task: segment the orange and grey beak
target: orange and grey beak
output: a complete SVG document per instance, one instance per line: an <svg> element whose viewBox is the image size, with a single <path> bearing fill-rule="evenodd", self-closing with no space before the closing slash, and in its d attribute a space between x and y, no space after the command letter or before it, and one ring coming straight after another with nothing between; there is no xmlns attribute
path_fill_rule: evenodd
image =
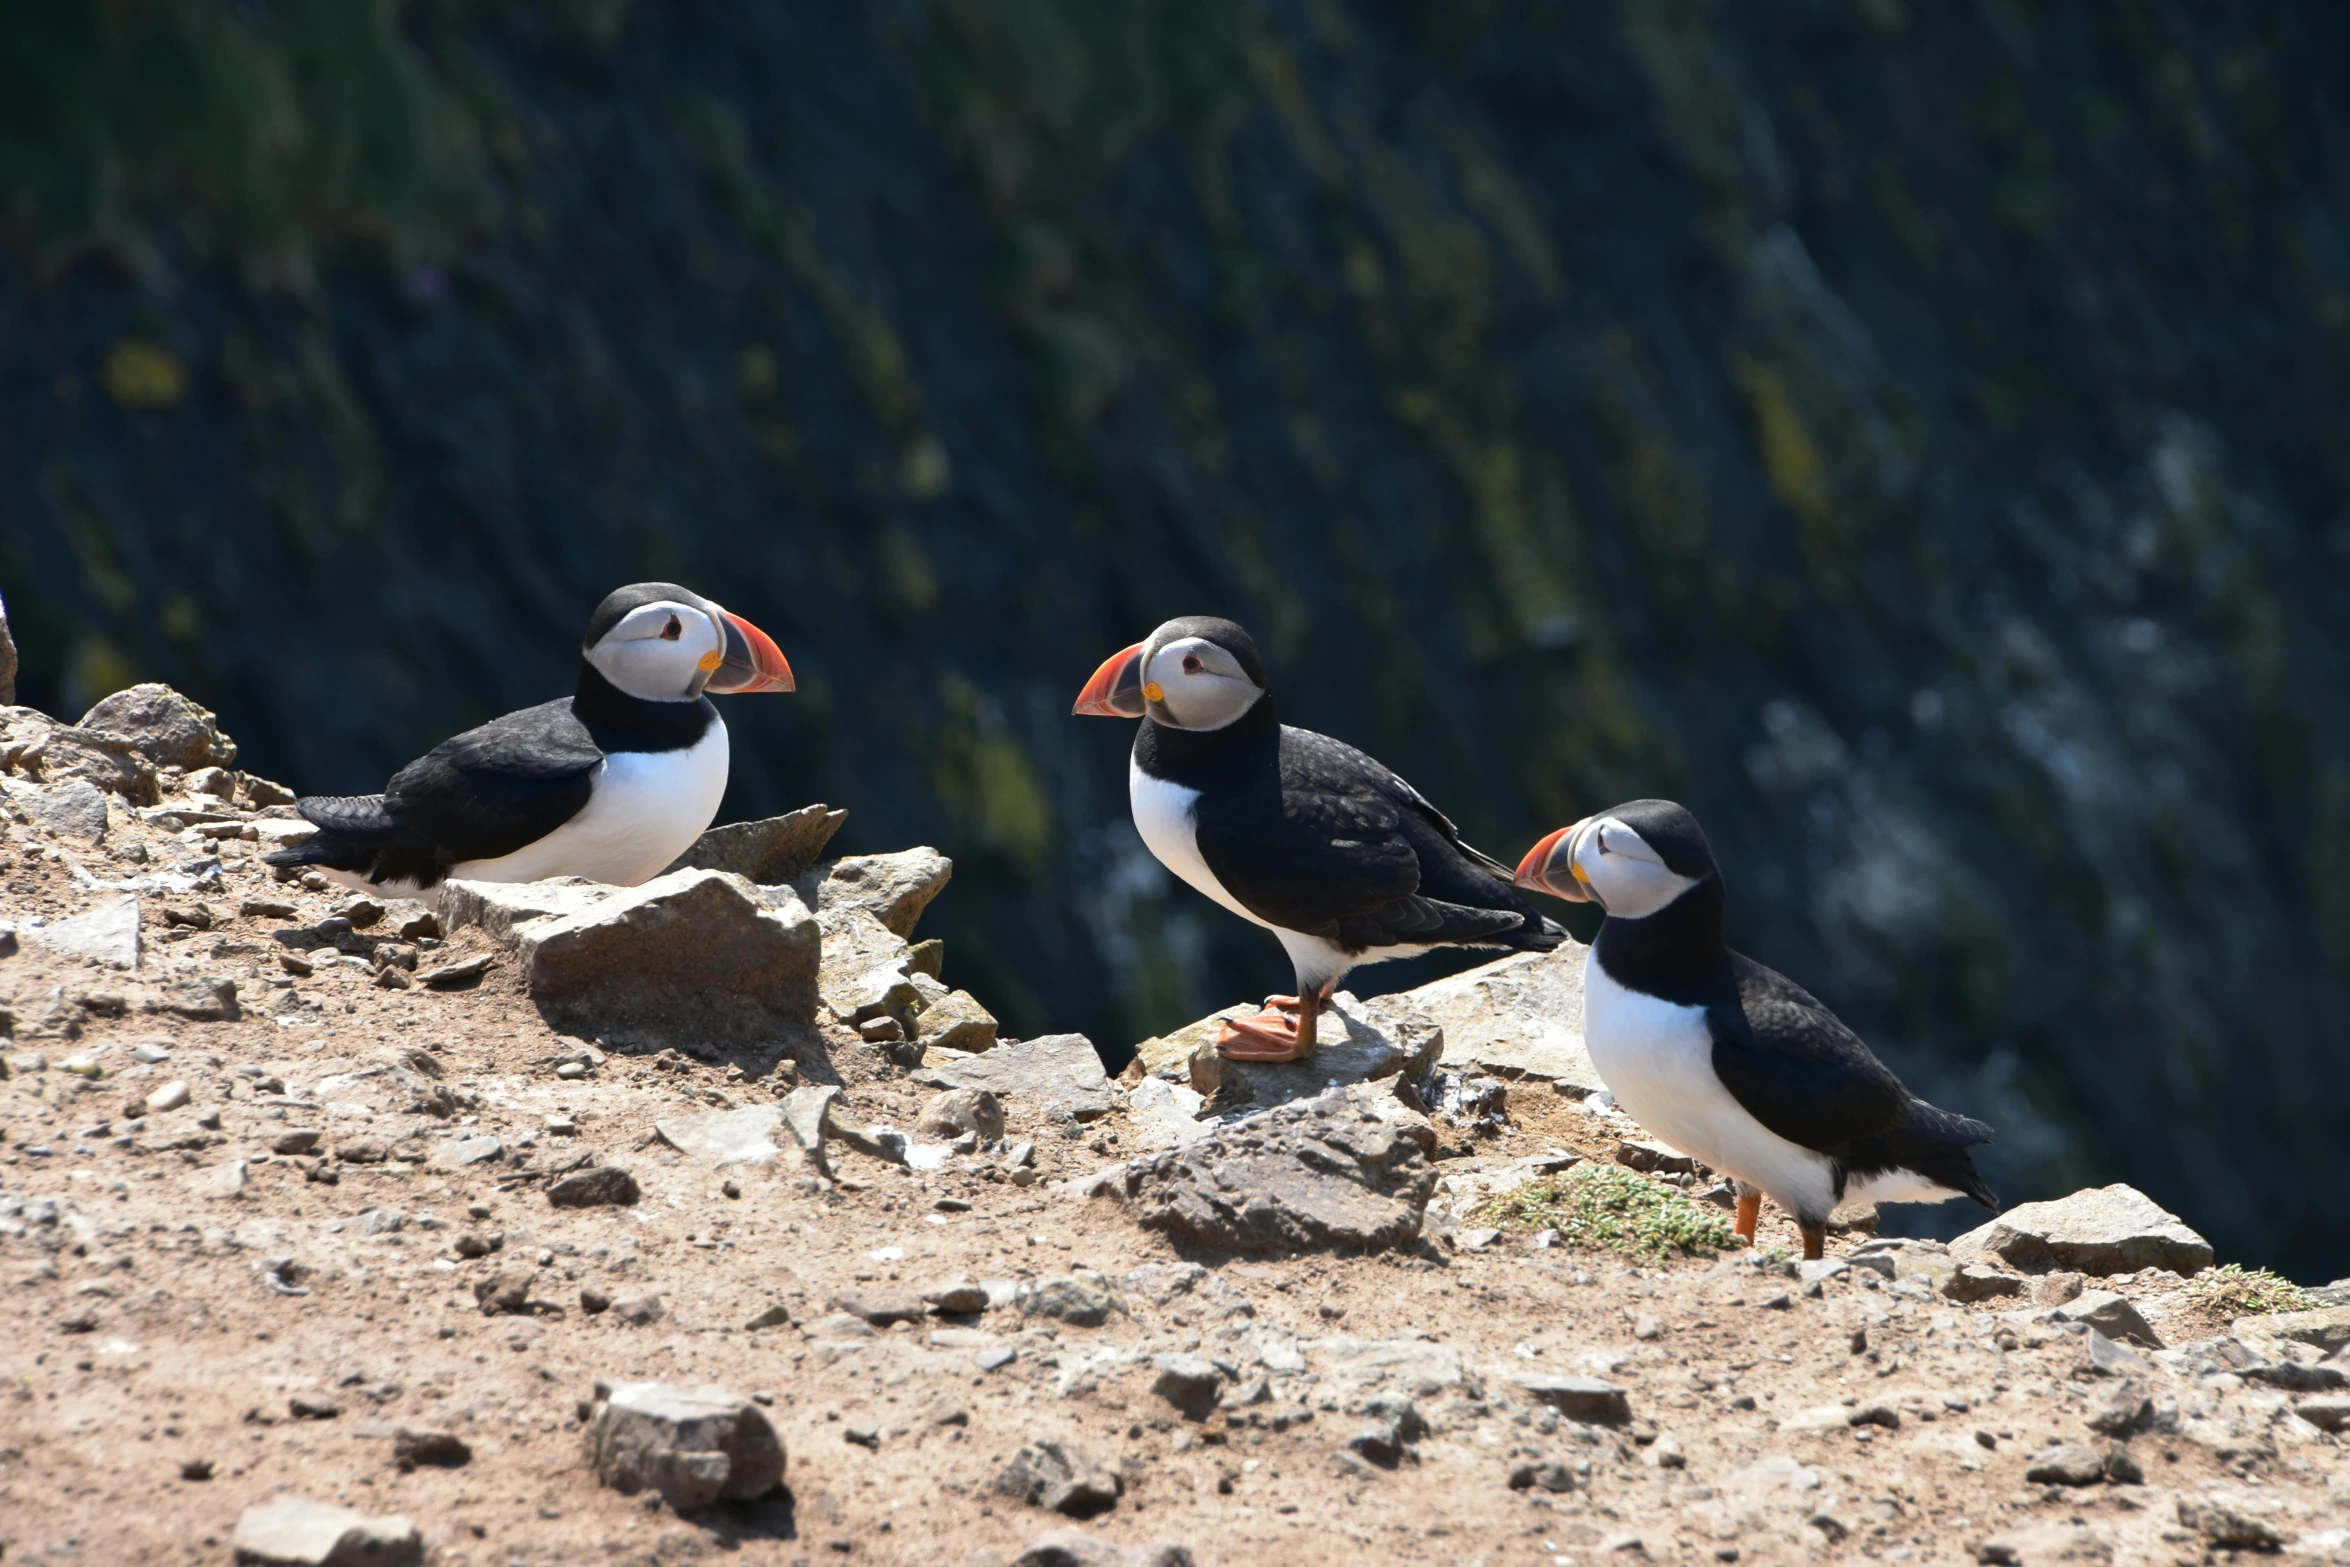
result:
<svg viewBox="0 0 2350 1567"><path fill-rule="evenodd" d="M1577 823L1554 831L1537 842L1520 861L1514 876L1514 884L1527 889L1547 893L1569 901L1592 902L1590 892L1573 860L1573 850L1577 829L1583 824Z"/></svg>
<svg viewBox="0 0 2350 1567"><path fill-rule="evenodd" d="M762 631L741 617L720 609L726 643L724 656L705 684L704 690L713 694L740 694L764 691L791 691L796 688L792 670L778 646Z"/></svg>
<svg viewBox="0 0 2350 1567"><path fill-rule="evenodd" d="M1104 662L1083 688L1072 709L1073 715L1130 718L1144 717L1146 709L1142 672L1145 644L1138 643L1124 649Z"/></svg>

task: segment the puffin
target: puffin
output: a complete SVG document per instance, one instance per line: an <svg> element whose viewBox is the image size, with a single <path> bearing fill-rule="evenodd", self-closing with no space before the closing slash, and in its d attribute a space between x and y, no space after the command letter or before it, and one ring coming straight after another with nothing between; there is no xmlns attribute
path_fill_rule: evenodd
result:
<svg viewBox="0 0 2350 1567"><path fill-rule="evenodd" d="M450 738L396 772L380 795L300 797L294 808L320 831L263 858L274 867L309 868L355 890L410 897L447 879L515 882L570 875L618 885L637 885L660 873L708 827L721 802L729 772L728 730L707 695L793 690L790 664L764 631L676 583L646 582L609 593L588 620L573 695L516 711Z"/></svg>
<svg viewBox="0 0 2350 1567"><path fill-rule="evenodd" d="M1301 1061L1314 1050L1318 1015L1352 967L1451 946L1549 951L1566 937L1512 888L1510 869L1466 844L1455 825L1396 774L1352 745L1280 723L1261 658L1249 633L1229 619L1185 616L1171 621L1102 663L1073 704L1076 715L1140 719L1128 769L1132 819L1153 856L1193 889L1279 938L1293 965L1297 994L1270 996L1255 1019L1222 1022L1216 1048L1228 1059L1263 1062Z"/></svg>
<svg viewBox="0 0 2350 1567"><path fill-rule="evenodd" d="M1544 836L1524 856L1514 876L1518 886L1600 906L1605 916L1586 958L1583 1026L1590 1057L1620 1107L1656 1134L1738 1181L1735 1232L1752 1244L1763 1193L1795 1217L1807 1261L1821 1258L1829 1213L1849 1194L1886 1202L1941 1202L1964 1194L1996 1214L1999 1200L1977 1172L1967 1149L1990 1141L1991 1127L1918 1099L1829 1008L1785 976L1728 948L1724 935L1724 884L1706 836L1693 814L1675 802L1649 799L1624 803Z"/></svg>

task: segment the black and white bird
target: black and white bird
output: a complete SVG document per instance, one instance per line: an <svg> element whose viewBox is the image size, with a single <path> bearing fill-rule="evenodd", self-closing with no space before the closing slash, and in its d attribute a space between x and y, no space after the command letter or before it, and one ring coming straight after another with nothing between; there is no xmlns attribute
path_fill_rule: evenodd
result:
<svg viewBox="0 0 2350 1567"><path fill-rule="evenodd" d="M1638 800L1615 807L1543 837L1523 858L1515 878L1524 887L1601 905L1606 915L1586 961L1583 1028L1591 1059L1619 1105L1647 1129L1740 1182L1736 1232L1753 1241L1763 1193L1794 1215L1808 1259L1821 1257L1826 1219L1844 1196L1937 1203L1962 1194L1997 1212L1998 1200L1975 1169L1967 1149L1991 1140L1991 1127L1919 1100L1829 1008L1784 976L1727 948L1723 881L1702 828L1690 812L1671 801Z"/></svg>
<svg viewBox="0 0 2350 1567"><path fill-rule="evenodd" d="M1239 916L1274 932L1293 962L1298 993L1267 998L1267 1012L1249 1021L1224 1023L1217 1048L1234 1060L1283 1061L1303 1058L1315 1047L1317 1014L1351 967L1450 946L1550 951L1565 932L1533 911L1511 886L1509 869L1465 844L1455 826L1398 775L1350 745L1280 723L1257 650L1247 631L1226 619L1189 617L1170 621L1101 665L1074 704L1077 715L1141 718L1128 773L1133 820L1150 851L1183 881Z"/></svg>
<svg viewBox="0 0 2350 1567"><path fill-rule="evenodd" d="M300 798L295 807L319 833L264 857L272 865L310 868L356 889L410 896L447 878L515 882L567 875L632 886L659 874L707 828L721 803L729 772L728 731L706 694L792 690L792 670L772 640L755 626L686 588L658 582L625 586L606 597L588 622L573 696L520 710L446 740L395 774L381 795Z"/></svg>

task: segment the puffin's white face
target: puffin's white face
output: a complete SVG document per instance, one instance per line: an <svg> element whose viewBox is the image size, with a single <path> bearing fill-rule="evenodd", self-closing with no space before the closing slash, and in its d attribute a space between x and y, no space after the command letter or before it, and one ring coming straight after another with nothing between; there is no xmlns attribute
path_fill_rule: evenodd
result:
<svg viewBox="0 0 2350 1567"><path fill-rule="evenodd" d="M1183 730L1210 731L1224 728L1244 715L1264 693L1229 651L1205 638L1183 637L1154 650L1144 659L1142 695L1150 717L1162 724Z"/></svg>
<svg viewBox="0 0 2350 1567"><path fill-rule="evenodd" d="M589 662L622 692L647 701L689 701L699 697L709 679L726 659L726 632L702 608L680 602L656 601L632 610L583 653Z"/></svg>
<svg viewBox="0 0 2350 1567"><path fill-rule="evenodd" d="M1549 836L1531 850L1517 872L1517 883L1575 901L1596 901L1610 917L1639 919L1662 910L1699 881L1669 869L1655 849L1633 828L1613 816L1597 815Z"/></svg>

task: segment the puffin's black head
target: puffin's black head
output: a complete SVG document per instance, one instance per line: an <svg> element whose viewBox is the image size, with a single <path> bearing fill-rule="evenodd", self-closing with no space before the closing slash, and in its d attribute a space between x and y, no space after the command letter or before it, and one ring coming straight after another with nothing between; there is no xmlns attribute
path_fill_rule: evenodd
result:
<svg viewBox="0 0 2350 1567"><path fill-rule="evenodd" d="M1612 917L1641 918L1665 908L1690 888L1718 877L1719 872L1705 834L1693 814L1675 802L1651 799L1628 802L1549 834L1530 849L1516 870L1516 884L1574 901L1596 901Z"/></svg>
<svg viewBox="0 0 2350 1567"><path fill-rule="evenodd" d="M608 595L592 615L583 640L582 657L620 691L647 701L692 701L705 693L725 694L794 689L793 675L782 653L764 632L713 602L676 584L654 582L628 585Z"/></svg>
<svg viewBox="0 0 2350 1567"><path fill-rule="evenodd" d="M1072 712L1088 716L1149 717L1161 725L1201 732L1225 728L1251 710L1269 688L1253 638L1234 621L1197 615L1167 621L1145 641L1122 650L1102 664L1080 694Z"/></svg>

